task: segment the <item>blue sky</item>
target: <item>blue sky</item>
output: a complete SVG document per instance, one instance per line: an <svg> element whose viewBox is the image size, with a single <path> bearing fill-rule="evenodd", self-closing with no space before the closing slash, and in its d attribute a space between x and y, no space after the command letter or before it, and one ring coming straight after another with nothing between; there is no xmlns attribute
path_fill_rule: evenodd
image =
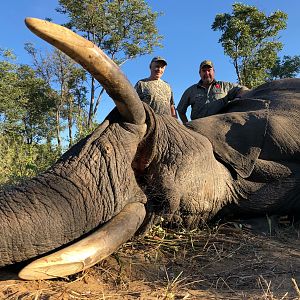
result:
<svg viewBox="0 0 300 300"><path fill-rule="evenodd" d="M216 71L216 78L220 80L236 82L236 76L229 57L225 56L222 47L218 42L221 33L212 31L211 26L217 13L232 12L232 4L238 1L222 0L212 0L208 1L194 0L148 0L148 4L156 11L160 11L165 14L158 19L157 25L160 34L164 36L162 43L165 47L156 49L152 55L143 56L128 62L121 67L133 85L139 79L149 76L149 62L153 56L160 55L167 59L168 65L163 78L172 85L176 105L179 101L181 96L187 87L199 80L198 70L200 62L205 59L210 59L214 62ZM0 48L13 49L18 58L18 62L30 64L30 57L25 53L24 42L32 42L39 48L46 47L46 43L35 36L27 29L24 23L24 18L29 16L43 19L49 17L56 23L64 23L64 16L55 12L55 8L59 5L57 0L11 0L1 2L0 24L1 28L0 43ZM282 10L288 14L287 29L280 32L281 42L285 45L279 55L300 55L299 27L300 11L300 0L247 0L238 2L255 6L268 15L277 10ZM102 120L113 107L112 102L106 95L101 105L98 121Z"/></svg>

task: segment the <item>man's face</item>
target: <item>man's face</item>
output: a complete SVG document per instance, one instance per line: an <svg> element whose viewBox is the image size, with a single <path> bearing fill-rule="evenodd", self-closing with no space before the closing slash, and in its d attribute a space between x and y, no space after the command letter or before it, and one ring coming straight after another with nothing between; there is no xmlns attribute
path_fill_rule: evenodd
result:
<svg viewBox="0 0 300 300"><path fill-rule="evenodd" d="M161 78L164 73L166 67L165 63L161 61L156 61L158 62L152 62L150 67L151 75L150 74L151 79L156 79L156 80Z"/></svg>
<svg viewBox="0 0 300 300"><path fill-rule="evenodd" d="M200 72L200 76L204 84L208 85L213 82L213 81L215 78L214 69L212 67L208 66L204 66L200 69L199 74Z"/></svg>

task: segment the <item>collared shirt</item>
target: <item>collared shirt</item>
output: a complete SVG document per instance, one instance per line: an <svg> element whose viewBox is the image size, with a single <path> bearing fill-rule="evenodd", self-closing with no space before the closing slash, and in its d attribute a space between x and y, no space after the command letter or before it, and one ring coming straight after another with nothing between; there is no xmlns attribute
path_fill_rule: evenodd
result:
<svg viewBox="0 0 300 300"><path fill-rule="evenodd" d="M171 105L174 105L173 94L172 90L169 84L161 79L155 80L150 80L147 78L138 81L135 86L135 88L141 100L149 105L156 113L161 115L164 114L171 115Z"/></svg>
<svg viewBox="0 0 300 300"><path fill-rule="evenodd" d="M213 81L207 89L202 85L202 79L198 83L191 86L184 92L179 103L176 110L180 113L186 113L188 107L191 106L191 120L215 114L220 111L227 102L234 99L241 88L245 88L243 86L236 84L227 82L219 81Z"/></svg>

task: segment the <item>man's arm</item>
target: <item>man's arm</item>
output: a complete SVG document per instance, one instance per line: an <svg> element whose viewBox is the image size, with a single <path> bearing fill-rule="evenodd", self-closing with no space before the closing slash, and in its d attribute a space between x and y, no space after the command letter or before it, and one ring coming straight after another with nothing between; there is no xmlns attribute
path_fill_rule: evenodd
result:
<svg viewBox="0 0 300 300"><path fill-rule="evenodd" d="M186 124L184 123L188 122L188 120L185 113L179 112L178 110L178 114L183 124Z"/></svg>
<svg viewBox="0 0 300 300"><path fill-rule="evenodd" d="M173 92L171 89L171 95L170 104L171 116L177 118L178 118L177 115L175 107Z"/></svg>
<svg viewBox="0 0 300 300"><path fill-rule="evenodd" d="M186 113L187 109L190 105L189 99L190 97L190 88L186 89L182 96L180 100L178 105L177 106L177 111L181 121L182 121L183 125L184 124L189 121L188 120L186 116Z"/></svg>
<svg viewBox="0 0 300 300"><path fill-rule="evenodd" d="M142 96L141 84L139 80L135 85L134 87L136 91L139 96L140 100Z"/></svg>

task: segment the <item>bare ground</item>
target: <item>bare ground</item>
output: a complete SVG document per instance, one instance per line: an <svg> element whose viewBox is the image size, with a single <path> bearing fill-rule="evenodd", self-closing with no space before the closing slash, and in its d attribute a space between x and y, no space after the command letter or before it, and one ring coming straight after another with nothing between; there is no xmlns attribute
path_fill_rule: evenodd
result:
<svg viewBox="0 0 300 300"><path fill-rule="evenodd" d="M159 226L154 227L149 235L126 244L116 253L92 268L81 273L65 278L41 281L23 281L17 279L17 270L13 268L0 269L0 299L32 299L36 300L61 299L160 299L260 299L300 299L300 230L290 224L278 227L275 234L271 235L268 231L256 233L248 227L235 222L197 231L168 231Z"/></svg>

